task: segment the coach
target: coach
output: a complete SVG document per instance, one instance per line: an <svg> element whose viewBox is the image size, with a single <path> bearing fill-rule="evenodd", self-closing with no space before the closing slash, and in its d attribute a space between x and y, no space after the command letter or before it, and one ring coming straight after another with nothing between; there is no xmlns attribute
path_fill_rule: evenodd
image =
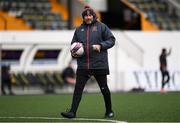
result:
<svg viewBox="0 0 180 123"><path fill-rule="evenodd" d="M76 79L76 83L74 91L72 103L70 111L61 113L62 116L68 118L75 118L78 107L82 96L82 93L86 83L91 76L94 76L97 81L103 95L105 103L106 113L105 111L105 116L106 118L110 118L114 116L114 112L112 111L111 96L107 83L107 75L109 74L108 55L107 50L115 45L115 38L108 27L104 24L98 21L97 18L96 14L93 9L88 6L84 6L86 7L82 13L83 22L75 31L71 44L74 42L80 42L83 44L85 53L81 56L77 56L77 54L73 53L70 54L74 57L77 58L77 62L78 66L76 74L77 75Z"/></svg>

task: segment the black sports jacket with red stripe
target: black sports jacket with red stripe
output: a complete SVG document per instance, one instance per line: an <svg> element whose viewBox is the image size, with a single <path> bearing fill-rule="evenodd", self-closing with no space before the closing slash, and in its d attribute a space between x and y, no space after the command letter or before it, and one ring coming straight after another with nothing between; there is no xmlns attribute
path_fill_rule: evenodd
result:
<svg viewBox="0 0 180 123"><path fill-rule="evenodd" d="M83 56L77 58L78 69L90 70L99 71L105 74L109 74L108 55L108 54L107 50L115 45L115 38L110 30L105 24L100 22L96 20L94 20L92 24L87 24L83 23L82 25L77 28L76 28L71 44L74 42L80 42L83 44L84 48L84 55L81 55ZM99 52L93 50L92 45L96 45L94 44L100 44L101 46L101 51Z"/></svg>

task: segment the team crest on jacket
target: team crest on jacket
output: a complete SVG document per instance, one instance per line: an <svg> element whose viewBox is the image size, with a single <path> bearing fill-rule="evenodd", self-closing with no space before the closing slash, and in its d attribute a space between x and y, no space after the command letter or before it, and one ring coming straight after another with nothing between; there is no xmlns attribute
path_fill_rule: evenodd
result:
<svg viewBox="0 0 180 123"><path fill-rule="evenodd" d="M93 26L92 31L97 31L97 26Z"/></svg>

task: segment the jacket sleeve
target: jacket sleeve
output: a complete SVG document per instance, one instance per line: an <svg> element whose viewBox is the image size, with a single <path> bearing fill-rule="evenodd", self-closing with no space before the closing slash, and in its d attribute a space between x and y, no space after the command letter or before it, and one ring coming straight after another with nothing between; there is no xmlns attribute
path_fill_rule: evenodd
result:
<svg viewBox="0 0 180 123"><path fill-rule="evenodd" d="M114 46L115 44L115 38L111 31L110 30L105 24L102 24L102 37L103 41L101 43L100 41L101 49L102 50L106 50Z"/></svg>
<svg viewBox="0 0 180 123"><path fill-rule="evenodd" d="M76 29L73 36L71 43L71 45L75 42L79 42L78 40L77 33L77 29L78 31L77 27ZM72 54L72 52L71 55L73 58L78 58L80 56L74 57ZM82 43L84 50L85 48L85 47ZM82 56L85 54L81 55ZM81 43L81 42L80 41L80 43Z"/></svg>

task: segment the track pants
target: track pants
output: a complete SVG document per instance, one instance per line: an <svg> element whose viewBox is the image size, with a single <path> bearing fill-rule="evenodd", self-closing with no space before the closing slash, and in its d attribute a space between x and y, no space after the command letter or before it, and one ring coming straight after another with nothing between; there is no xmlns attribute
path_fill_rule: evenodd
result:
<svg viewBox="0 0 180 123"><path fill-rule="evenodd" d="M169 72L167 70L163 71L161 69L162 79L162 88L161 86L162 90L166 84L169 83L170 77Z"/></svg>
<svg viewBox="0 0 180 123"><path fill-rule="evenodd" d="M80 102L81 100L82 95L84 87L85 87L85 85L90 77L89 75L77 75L75 87L73 97L71 108L71 110L69 111L76 113ZM103 95L106 109L106 112L110 112L112 111L111 100L111 95L109 89L107 85L107 75L94 75L94 76L97 81Z"/></svg>

